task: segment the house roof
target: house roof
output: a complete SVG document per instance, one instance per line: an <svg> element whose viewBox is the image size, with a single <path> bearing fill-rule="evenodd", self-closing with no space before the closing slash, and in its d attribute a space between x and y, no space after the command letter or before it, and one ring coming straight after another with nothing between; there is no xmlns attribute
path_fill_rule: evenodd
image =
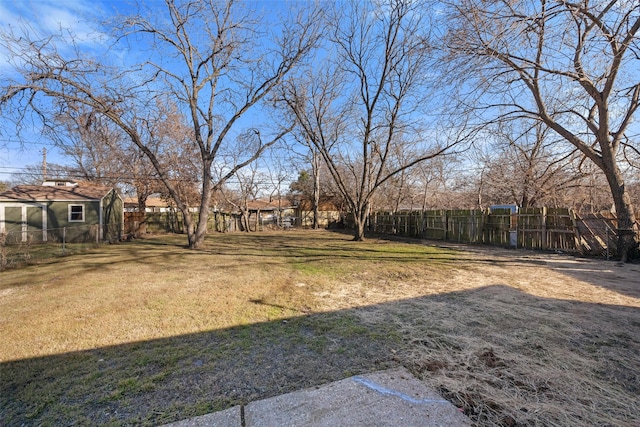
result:
<svg viewBox="0 0 640 427"><path fill-rule="evenodd" d="M321 211L340 211L340 209L334 202L330 201L324 201L320 200L318 208ZM309 211L313 209L312 201L305 199L300 201L298 208L304 211Z"/></svg>
<svg viewBox="0 0 640 427"><path fill-rule="evenodd" d="M76 186L74 187L64 186L19 185L7 191L0 193L0 201L13 201L18 202L41 201L77 201L100 200L106 196L112 189L111 187L101 186Z"/></svg>
<svg viewBox="0 0 640 427"><path fill-rule="evenodd" d="M174 204L170 201L166 200L159 197L147 197L145 205L150 208L153 207L168 207ZM125 197L124 200L125 206L133 206L138 207L138 197Z"/></svg>
<svg viewBox="0 0 640 427"><path fill-rule="evenodd" d="M263 200L257 199L259 200L247 201L247 208L252 211L258 211L256 210L267 211L274 211L280 209L285 209L290 208L290 202L285 199L281 199L279 207L278 204L278 200Z"/></svg>

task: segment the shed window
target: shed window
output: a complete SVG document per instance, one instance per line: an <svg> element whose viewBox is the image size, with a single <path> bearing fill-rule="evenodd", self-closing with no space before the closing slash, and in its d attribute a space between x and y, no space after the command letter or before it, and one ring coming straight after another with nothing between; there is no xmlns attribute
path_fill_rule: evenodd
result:
<svg viewBox="0 0 640 427"><path fill-rule="evenodd" d="M84 222L85 218L84 211L84 205L69 205L69 222Z"/></svg>

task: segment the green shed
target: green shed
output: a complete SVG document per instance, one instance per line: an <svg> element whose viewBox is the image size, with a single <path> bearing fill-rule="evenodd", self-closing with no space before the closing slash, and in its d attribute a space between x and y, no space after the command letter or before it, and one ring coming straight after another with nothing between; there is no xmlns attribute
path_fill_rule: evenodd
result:
<svg viewBox="0 0 640 427"><path fill-rule="evenodd" d="M124 207L123 200L115 189L110 187L90 185L80 185L67 181L56 181L38 185L20 185L0 194L0 232L5 234L8 242L24 242L30 239L37 241L65 241L69 242L88 241L115 241L121 238L123 229Z"/></svg>

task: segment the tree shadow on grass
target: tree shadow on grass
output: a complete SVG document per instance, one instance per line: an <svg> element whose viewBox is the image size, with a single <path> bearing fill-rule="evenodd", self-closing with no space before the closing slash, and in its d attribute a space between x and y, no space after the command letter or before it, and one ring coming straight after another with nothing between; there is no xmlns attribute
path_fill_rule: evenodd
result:
<svg viewBox="0 0 640 427"><path fill-rule="evenodd" d="M77 352L0 363L0 425L158 425L337 380L357 374L403 365L460 407L480 425L537 425L551 424L582 425L637 425L640 421L637 396L640 391L640 310L636 308L539 298L505 286L497 285L467 291L455 292L280 320Z"/></svg>
<svg viewBox="0 0 640 427"><path fill-rule="evenodd" d="M395 366L389 346L394 344L387 331L365 328L354 316L347 313L329 313L236 327L230 329L206 332L78 352L3 363L0 367L2 379L0 425L155 425L206 413L295 390L321 384L365 372Z"/></svg>

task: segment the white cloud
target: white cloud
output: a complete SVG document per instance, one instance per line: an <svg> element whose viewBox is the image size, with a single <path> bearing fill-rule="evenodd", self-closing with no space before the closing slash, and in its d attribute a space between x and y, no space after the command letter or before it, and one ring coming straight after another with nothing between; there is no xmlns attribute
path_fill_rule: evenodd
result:
<svg viewBox="0 0 640 427"><path fill-rule="evenodd" d="M24 31L29 31L33 35L42 37L54 34L60 34L64 35L63 42L71 43L70 35L74 37L75 42L90 47L94 45L99 45L106 39L100 28L99 20L103 9L101 3L72 0L59 1L41 0L28 0L24 1L12 1L0 3L0 25L6 29L10 29L19 34Z"/></svg>

